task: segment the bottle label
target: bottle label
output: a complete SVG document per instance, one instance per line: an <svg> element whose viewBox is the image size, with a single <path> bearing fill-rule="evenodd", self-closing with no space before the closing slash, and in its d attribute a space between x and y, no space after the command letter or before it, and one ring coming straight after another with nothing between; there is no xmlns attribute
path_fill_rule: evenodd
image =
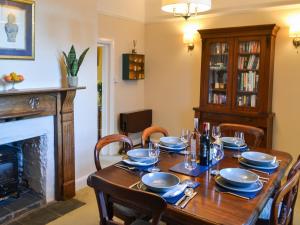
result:
<svg viewBox="0 0 300 225"><path fill-rule="evenodd" d="M196 152L196 139L193 139L192 137L191 142L191 152Z"/></svg>

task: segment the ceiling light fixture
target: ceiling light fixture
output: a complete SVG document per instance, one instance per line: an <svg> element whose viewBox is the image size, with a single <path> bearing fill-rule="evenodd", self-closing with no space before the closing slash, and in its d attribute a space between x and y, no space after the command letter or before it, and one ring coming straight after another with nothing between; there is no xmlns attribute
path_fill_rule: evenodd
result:
<svg viewBox="0 0 300 225"><path fill-rule="evenodd" d="M211 0L162 0L162 5L161 9L166 12L171 13L176 17L183 17L187 20L189 17L194 16L201 12L207 11L211 9Z"/></svg>

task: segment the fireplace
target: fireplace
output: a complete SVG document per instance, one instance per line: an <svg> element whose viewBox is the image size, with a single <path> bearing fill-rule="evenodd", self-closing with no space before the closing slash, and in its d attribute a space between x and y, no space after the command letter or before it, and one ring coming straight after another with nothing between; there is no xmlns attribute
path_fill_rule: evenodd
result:
<svg viewBox="0 0 300 225"><path fill-rule="evenodd" d="M18 195L19 174L18 157L18 153L19 149L15 147L7 145L3 145L1 146L0 147L0 201L7 199L9 196L14 195Z"/></svg>
<svg viewBox="0 0 300 225"><path fill-rule="evenodd" d="M73 102L77 89L84 89L84 87L72 88L67 88L64 87L60 88L29 89L12 91L0 91L0 145L35 137L46 135L48 138L47 165L45 167L47 171L47 185L52 193L48 195L48 190L46 190L46 196L53 196L57 200L62 200L72 198L75 194L74 136L74 121ZM44 125L46 127L40 127Z"/></svg>

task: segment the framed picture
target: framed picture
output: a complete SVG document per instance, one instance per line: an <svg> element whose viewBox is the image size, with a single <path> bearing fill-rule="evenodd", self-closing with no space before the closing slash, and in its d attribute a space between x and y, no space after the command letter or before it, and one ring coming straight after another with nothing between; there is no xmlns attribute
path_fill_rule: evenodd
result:
<svg viewBox="0 0 300 225"><path fill-rule="evenodd" d="M29 59L33 60L35 56L35 2L31 0L0 0L0 59Z"/></svg>

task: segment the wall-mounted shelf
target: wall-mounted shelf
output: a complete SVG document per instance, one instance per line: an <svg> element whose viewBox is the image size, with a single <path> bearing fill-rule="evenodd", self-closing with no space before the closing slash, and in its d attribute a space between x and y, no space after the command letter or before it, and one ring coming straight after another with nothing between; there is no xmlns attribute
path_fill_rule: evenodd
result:
<svg viewBox="0 0 300 225"><path fill-rule="evenodd" d="M123 60L123 76L122 74L123 80L137 80L144 79L145 74L144 73L144 68L145 56L140 54L123 54L122 58Z"/></svg>

